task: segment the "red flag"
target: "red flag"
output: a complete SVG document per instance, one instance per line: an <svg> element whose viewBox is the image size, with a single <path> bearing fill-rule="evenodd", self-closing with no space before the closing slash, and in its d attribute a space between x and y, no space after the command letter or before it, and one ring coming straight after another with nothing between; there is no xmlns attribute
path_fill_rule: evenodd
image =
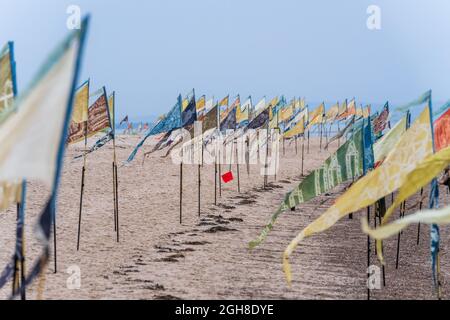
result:
<svg viewBox="0 0 450 320"><path fill-rule="evenodd" d="M436 151L439 151L445 148L450 145L450 109L449 109L441 116L435 121L434 126L434 135Z"/></svg>
<svg viewBox="0 0 450 320"><path fill-rule="evenodd" d="M233 174L231 171L229 172L228 172L222 175L222 179L224 183L227 183L233 180L234 179Z"/></svg>

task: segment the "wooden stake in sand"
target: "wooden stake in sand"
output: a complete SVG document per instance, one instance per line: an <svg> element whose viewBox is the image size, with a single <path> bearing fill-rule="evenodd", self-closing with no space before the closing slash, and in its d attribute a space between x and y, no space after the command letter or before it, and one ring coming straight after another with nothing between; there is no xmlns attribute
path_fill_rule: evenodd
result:
<svg viewBox="0 0 450 320"><path fill-rule="evenodd" d="M182 201L183 183L183 148L181 151L180 174L180 181L179 198L180 202L179 207L179 214L180 224L182 224Z"/></svg>
<svg viewBox="0 0 450 320"><path fill-rule="evenodd" d="M79 212L78 231L77 238L77 251L79 251L80 242L81 226L82 209L83 203L84 187L86 166L87 148L87 121L85 121L84 124L85 128L84 133L84 143L83 164L82 170L81 185L80 197Z"/></svg>
<svg viewBox="0 0 450 320"><path fill-rule="evenodd" d="M370 251L371 253L370 245L371 241L370 240L370 236L367 236L367 300L370 300L370 290L371 290L369 285L370 273ZM367 221L370 226L370 206L368 206L367 209Z"/></svg>
<svg viewBox="0 0 450 320"><path fill-rule="evenodd" d="M25 265L25 252L24 229L25 216L24 212L26 195L26 181L23 181L22 185L22 189L21 202L17 204L17 219L16 240L16 244L14 258L14 269L12 285L12 297L20 290L21 300L26 300L26 289L25 272L26 274Z"/></svg>
<svg viewBox="0 0 450 320"><path fill-rule="evenodd" d="M240 193L240 170L239 163L238 152L238 148L236 139L236 137L234 141L235 149L236 159L237 173L237 177L238 193Z"/></svg>
<svg viewBox="0 0 450 320"><path fill-rule="evenodd" d="M420 197L419 207L419 211L423 210L422 209L423 203L423 193L424 191L422 187L421 189L420 195L421 199ZM421 225L419 222L418 226L417 239L417 245L419 245L420 241L420 231Z"/></svg>
<svg viewBox="0 0 450 320"><path fill-rule="evenodd" d="M301 162L301 175L303 178L304 174L304 159L305 143L305 137L303 132L302 139L302 145Z"/></svg>
<svg viewBox="0 0 450 320"><path fill-rule="evenodd" d="M396 269L398 269L399 265L400 244L400 241L402 232L399 232L398 235L397 243L396 260ZM406 201L404 201L400 206L400 219L404 217L406 210Z"/></svg>
<svg viewBox="0 0 450 320"><path fill-rule="evenodd" d="M323 131L323 124L321 123L319 124L320 136L320 141L319 148L319 152L321 152L322 147Z"/></svg>
<svg viewBox="0 0 450 320"><path fill-rule="evenodd" d="M199 218L201 214L201 181L201 164L198 164L198 214Z"/></svg>
<svg viewBox="0 0 450 320"><path fill-rule="evenodd" d="M310 149L310 131L308 128L308 133L307 137L308 141L307 148L307 152L309 155Z"/></svg>

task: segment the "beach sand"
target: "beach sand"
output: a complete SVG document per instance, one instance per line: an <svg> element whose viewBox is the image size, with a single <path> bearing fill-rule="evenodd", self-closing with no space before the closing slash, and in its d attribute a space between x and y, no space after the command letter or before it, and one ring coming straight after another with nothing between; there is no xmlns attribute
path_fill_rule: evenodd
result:
<svg viewBox="0 0 450 320"><path fill-rule="evenodd" d="M130 166L121 166L140 137L118 136L117 143L119 185L120 243L115 242L113 211L112 160L112 143L88 156L82 221L80 252L76 248L82 159L74 160L74 156L81 153L82 145L68 147L59 192L57 212L57 246L58 272L54 274L53 253L45 275L44 299L366 299L367 237L360 231L361 219L366 217L366 210L355 214L353 219L344 218L334 227L301 243L291 258L293 281L291 288L287 286L282 269L282 253L291 240L304 227L325 211L342 192L345 185L281 215L265 243L252 251L248 251L248 242L255 238L283 200L285 194L301 180L301 144L299 140L297 156L294 144L286 143L286 155L281 151L280 170L277 177L269 177L270 187L263 190L263 179L257 166L252 166L248 175L245 166L240 167L241 194L237 192L236 165L232 167L236 180L223 185L222 196L214 206L214 165L206 165L201 168L201 217L197 214L197 165L183 166L183 224L179 224L179 166L172 163L170 158L161 158L165 151L152 154L142 166L142 151ZM417 225L405 230L401 236L399 270L395 269L397 237L385 241L386 275L386 286L371 292L372 299L436 299L431 277L429 226L421 226L420 245L416 245ZM29 182L26 209L26 247L27 269L38 257L41 247L35 238L33 227L49 193L48 188L36 182ZM10 259L14 246L16 210L14 206L0 214L0 264L2 268ZM448 257L449 227L441 227L441 259L443 298L449 298L448 285L450 262ZM338 147L335 142L328 151L319 151L318 138L313 138L309 154L305 154L305 174L318 167ZM81 288L69 289L67 284L70 274L66 271L75 265L81 270ZM37 280L27 290L27 299L37 299ZM0 290L0 298L7 299L12 289L10 283ZM410 208L420 199L417 195L407 201L408 214L418 209ZM441 188L441 205L449 204L447 190ZM371 240L371 263L379 266ZM222 172L228 171L229 165L223 165ZM149 151L152 147L147 145L144 150ZM424 208L429 204L426 198Z"/></svg>

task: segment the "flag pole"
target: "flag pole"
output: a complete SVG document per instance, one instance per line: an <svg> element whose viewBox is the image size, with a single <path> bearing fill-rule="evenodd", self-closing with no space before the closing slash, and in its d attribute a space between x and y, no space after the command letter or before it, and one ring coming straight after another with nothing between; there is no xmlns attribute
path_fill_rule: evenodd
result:
<svg viewBox="0 0 450 320"><path fill-rule="evenodd" d="M217 177L218 173L217 166L217 154L215 154L215 169L214 167L215 175L215 180L214 197L214 204L217 205Z"/></svg>
<svg viewBox="0 0 450 320"><path fill-rule="evenodd" d="M370 262L371 244L370 237L368 234L367 239L367 300L370 300L370 289L369 285L370 273L369 266L370 268ZM368 206L367 209L367 222L369 226L370 224L370 206Z"/></svg>
<svg viewBox="0 0 450 320"><path fill-rule="evenodd" d="M399 265L399 261L400 247L401 233L403 232L399 232L398 235L397 243L396 256L396 269L398 269ZM405 201L401 204L400 209L400 219L404 217L406 210L406 201Z"/></svg>
<svg viewBox="0 0 450 320"><path fill-rule="evenodd" d="M180 179L179 194L179 198L180 202L179 207L179 211L180 217L179 215L180 220L180 224L182 224L182 191L183 173L183 148L182 146L181 154L180 171Z"/></svg>
<svg viewBox="0 0 450 320"><path fill-rule="evenodd" d="M113 138L112 136L113 144L113 162L112 166L113 170L113 185L114 217L114 222L116 234L116 241L119 242L119 223L118 200L118 178L117 159L116 150L115 127L115 91L112 94L112 118L110 114L111 127ZM106 95L106 91L104 87L104 92L107 104L108 113L110 109L109 106L109 99Z"/></svg>
<svg viewBox="0 0 450 320"><path fill-rule="evenodd" d="M422 209L423 203L423 193L424 191L422 187L421 189L420 196L419 211L423 210ZM418 226L417 237L417 245L419 245L420 241L420 231L421 225L419 222Z"/></svg>
<svg viewBox="0 0 450 320"><path fill-rule="evenodd" d="M237 172L237 179L238 189L238 193L240 193L240 171L238 155L238 150L236 138L235 139L234 143L235 147L236 156Z"/></svg>
<svg viewBox="0 0 450 320"><path fill-rule="evenodd" d="M319 124L320 134L320 140L319 151L320 153L322 149L322 145L323 129L323 124L321 123Z"/></svg>
<svg viewBox="0 0 450 320"><path fill-rule="evenodd" d="M301 161L301 175L303 178L304 174L304 159L305 143L305 135L303 132L302 139L302 144Z"/></svg>
<svg viewBox="0 0 450 320"><path fill-rule="evenodd" d="M307 152L309 155L310 149L310 129L308 129L308 133L307 137L308 141L307 142Z"/></svg>
<svg viewBox="0 0 450 320"><path fill-rule="evenodd" d="M80 243L81 227L82 209L83 201L84 189L85 175L86 167L87 147L87 134L88 128L87 121L85 121L84 124L84 143L83 164L82 170L81 185L80 200L79 211L78 231L77 238L77 251L79 251Z"/></svg>

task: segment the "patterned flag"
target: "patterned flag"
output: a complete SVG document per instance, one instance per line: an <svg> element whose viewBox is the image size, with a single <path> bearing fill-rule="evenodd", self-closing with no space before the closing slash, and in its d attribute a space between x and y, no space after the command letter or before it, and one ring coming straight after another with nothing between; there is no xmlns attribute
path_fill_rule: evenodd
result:
<svg viewBox="0 0 450 320"><path fill-rule="evenodd" d="M195 92L193 89L186 97L183 101L183 110L181 115L182 123L182 127L186 127L193 124L197 119L196 104L195 96ZM187 104L184 108L184 104L187 100Z"/></svg>
<svg viewBox="0 0 450 320"><path fill-rule="evenodd" d="M135 148L130 155L127 160L128 163L132 161L139 150L148 138L148 137L162 133L168 132L178 128L182 127L181 113L182 107L182 101L181 94L178 98L177 103L173 107L169 113L155 125L151 131L141 140Z"/></svg>
<svg viewBox="0 0 450 320"><path fill-rule="evenodd" d="M448 109L445 113L440 116L434 123L434 135L435 147L436 151L439 151L449 146L450 144L450 109Z"/></svg>
<svg viewBox="0 0 450 320"><path fill-rule="evenodd" d="M383 109L383 110L373 122L373 129L375 137L377 138L381 137L382 133L385 129L387 125L389 117L389 104L387 101Z"/></svg>
<svg viewBox="0 0 450 320"><path fill-rule="evenodd" d="M339 112L337 117L336 120L341 120L345 118L347 113L347 100L345 100L342 104L339 109Z"/></svg>
<svg viewBox="0 0 450 320"><path fill-rule="evenodd" d="M362 116L367 119L368 118L370 117L371 111L371 105L367 105L363 110L363 114Z"/></svg>
<svg viewBox="0 0 450 320"><path fill-rule="evenodd" d="M267 108L261 112L258 116L251 121L247 127L247 129L257 129L267 124L269 120L269 108Z"/></svg>
<svg viewBox="0 0 450 320"><path fill-rule="evenodd" d="M308 175L301 183L285 196L285 198L278 210L272 216L258 238L250 243L250 248L257 246L263 242L267 235L273 228L274 224L281 213L300 204L308 201L332 189L343 182L349 181L363 174L364 166L364 153L363 134L370 134L370 124L367 124L363 130L359 130L329 158L325 161L321 167ZM367 146L368 150L372 146Z"/></svg>
<svg viewBox="0 0 450 320"><path fill-rule="evenodd" d="M3 48L0 52L0 121L1 119L1 115L5 115L9 113L13 108L13 103L14 97L17 93L17 90L15 72L14 47L12 42L8 42Z"/></svg>
<svg viewBox="0 0 450 320"><path fill-rule="evenodd" d="M227 115L225 119L220 123L220 131L224 132L224 131L232 129L231 130L237 129L236 128L236 112L237 108L235 106Z"/></svg>
<svg viewBox="0 0 450 320"><path fill-rule="evenodd" d="M52 219L55 215L56 197L65 149L66 136L72 111L75 87L77 80L84 40L84 35L87 28L87 20L84 19L80 29L72 31L66 39L49 56L31 83L30 87L16 99L16 111L5 120L0 127L0 181L18 181L35 179L50 187L51 193L44 210L41 214L38 221L38 231L44 244L44 251L30 270L29 276L25 279L25 283L30 284L35 277L39 275L49 258L49 240L51 232ZM7 279L8 275L2 274L2 280Z"/></svg>
<svg viewBox="0 0 450 320"><path fill-rule="evenodd" d="M69 144L71 144L85 139L87 133L86 130L86 122L88 119L89 95L89 80L88 80L78 88L76 92L72 115L67 142Z"/></svg>
<svg viewBox="0 0 450 320"><path fill-rule="evenodd" d="M110 111L108 104L108 101L105 87L103 87L103 91L101 95L97 99L88 109L88 118L87 125L88 136L94 135L103 130L111 128Z"/></svg>
<svg viewBox="0 0 450 320"><path fill-rule="evenodd" d="M279 110L279 121L281 122L285 122L289 120L290 120L294 113L294 107L293 103L290 104L284 107Z"/></svg>
<svg viewBox="0 0 450 320"><path fill-rule="evenodd" d="M222 114L228 110L229 102L229 95L228 95L220 101L218 105L219 107L219 117L222 121Z"/></svg>
<svg viewBox="0 0 450 320"><path fill-rule="evenodd" d="M216 128L217 128L218 118L218 105L216 104L205 116L203 120L202 129L203 127L203 132L205 132L211 129Z"/></svg>
<svg viewBox="0 0 450 320"><path fill-rule="evenodd" d="M251 117L251 120L255 119L260 113L266 109L266 99L264 96L257 104L254 108L254 110Z"/></svg>
<svg viewBox="0 0 450 320"><path fill-rule="evenodd" d="M108 102L110 121L110 127L114 134L115 128L115 92L113 91L108 98Z"/></svg>
<svg viewBox="0 0 450 320"><path fill-rule="evenodd" d="M303 134L305 130L304 122L304 118L302 117L291 127L286 130L283 135L284 135L285 138L290 138Z"/></svg>
<svg viewBox="0 0 450 320"><path fill-rule="evenodd" d="M198 114L201 113L201 112L204 108L206 104L206 98L204 94L203 96L199 98L196 104L196 109Z"/></svg>
<svg viewBox="0 0 450 320"><path fill-rule="evenodd" d="M314 111L310 113L309 118L309 122L307 128L308 129L309 129L314 125L320 124L323 122L325 111L325 106L323 102L322 104L317 107Z"/></svg>
<svg viewBox="0 0 450 320"><path fill-rule="evenodd" d="M409 114L407 114L395 124L396 125L380 139L374 143L374 151L375 163L378 164L386 158L390 152L394 152L396 145L400 140L401 137L407 129L409 121Z"/></svg>
<svg viewBox="0 0 450 320"><path fill-rule="evenodd" d="M337 103L331 107L326 113L325 120L327 122L334 122L339 112L339 103Z"/></svg>
<svg viewBox="0 0 450 320"><path fill-rule="evenodd" d="M14 46L12 42L8 42L0 52L0 124L11 115L15 108L13 104L15 98L17 94L17 89L15 71L14 50ZM8 208L10 204L15 202L19 203L22 199L22 185L21 181L11 183L7 181L2 181L0 184L0 210L4 210Z"/></svg>
<svg viewBox="0 0 450 320"><path fill-rule="evenodd" d="M353 213L372 204L378 200L393 192L401 186L406 180L408 174L413 170L427 157L433 153L432 136L430 120L430 108L427 106L414 123L402 136L393 153L392 151L380 166L367 174L355 183L340 197L336 201L334 205L308 226L300 232L296 238L295 237L285 251L283 259L284 261L284 268L288 282L291 281L290 267L288 261L288 259L299 243L305 238L328 229L343 217L353 212Z"/></svg>
<svg viewBox="0 0 450 320"><path fill-rule="evenodd" d="M244 127L249 123L249 119L250 111L252 108L252 104L251 97L248 97L248 98L241 107L237 108L236 119L238 129Z"/></svg>
<svg viewBox="0 0 450 320"><path fill-rule="evenodd" d="M119 125L120 126L124 123L128 123L129 119L128 115L126 116L125 116L124 120L123 118Z"/></svg>

